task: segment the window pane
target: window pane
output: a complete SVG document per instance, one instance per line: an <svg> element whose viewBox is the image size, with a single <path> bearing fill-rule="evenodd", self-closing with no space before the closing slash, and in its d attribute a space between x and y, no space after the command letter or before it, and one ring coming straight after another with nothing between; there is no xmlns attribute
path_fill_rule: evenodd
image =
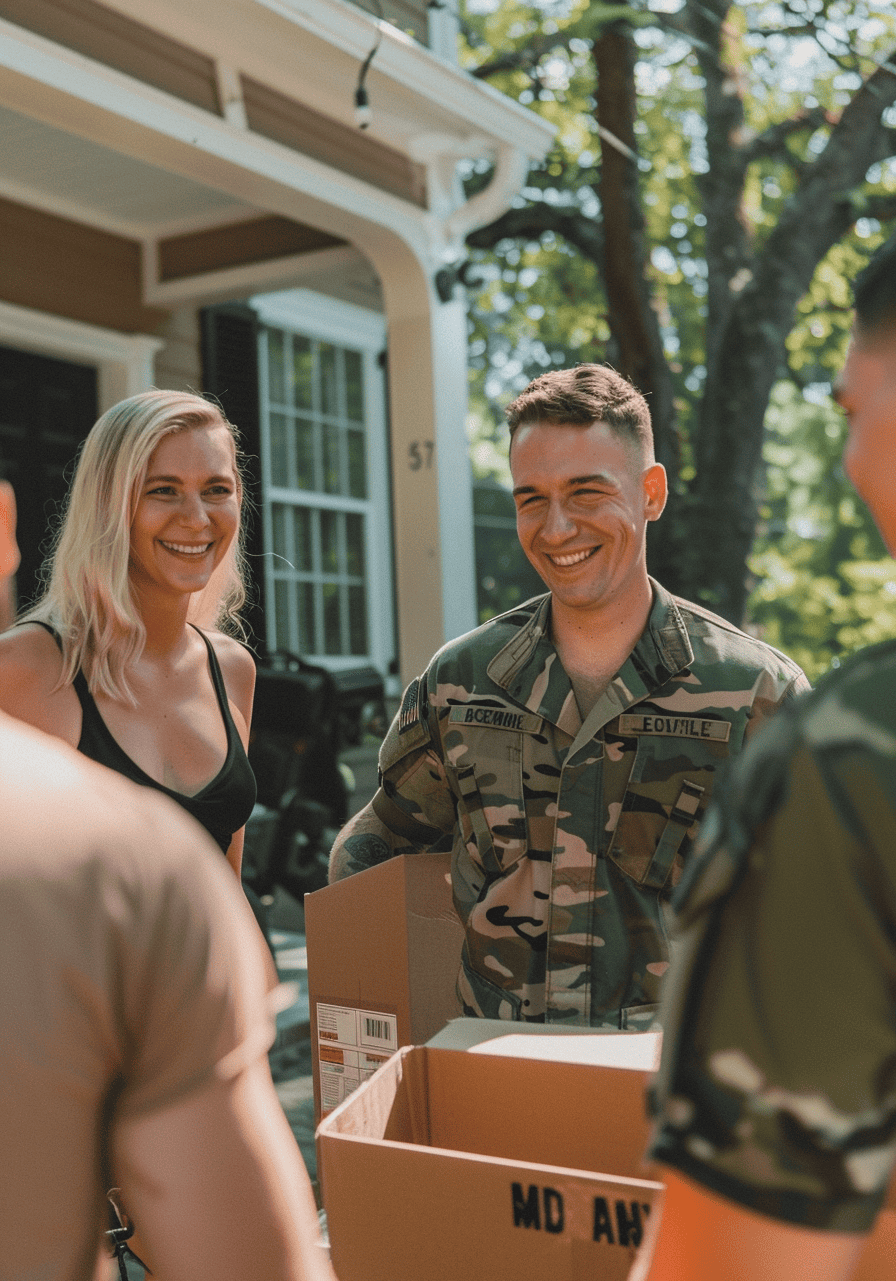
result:
<svg viewBox="0 0 896 1281"><path fill-rule="evenodd" d="M288 471L287 423L284 415L277 413L270 413L270 447L271 483L276 486L288 486L290 482Z"/></svg>
<svg viewBox="0 0 896 1281"><path fill-rule="evenodd" d="M341 495L344 491L342 483L340 449L340 438L341 434L338 428L332 425L322 424L323 463L323 492Z"/></svg>
<svg viewBox="0 0 896 1281"><path fill-rule="evenodd" d="M311 409L313 404L313 357L311 339L295 334L293 338L294 402L297 408L304 409Z"/></svg>
<svg viewBox="0 0 896 1281"><path fill-rule="evenodd" d="M368 651L368 641L366 607L366 589L362 586L349 586L348 591L350 650L351 655L366 655Z"/></svg>
<svg viewBox="0 0 896 1281"><path fill-rule="evenodd" d="M346 417L352 421L360 423L364 423L363 374L363 370L361 352L346 350L344 354L346 387Z"/></svg>
<svg viewBox="0 0 896 1281"><path fill-rule="evenodd" d="M298 488L313 491L319 488L315 482L314 465L314 425L311 420L304 418L297 418L294 426L296 459L296 475L294 483Z"/></svg>
<svg viewBox="0 0 896 1281"><path fill-rule="evenodd" d="M298 584L299 602L298 630L299 648L299 653L314 653L319 652L316 637L316 612L315 587L313 583L304 582Z"/></svg>
<svg viewBox="0 0 896 1281"><path fill-rule="evenodd" d="M294 568L299 571L306 572L313 571L312 514L309 509L301 507L293 508L295 551Z"/></svg>
<svg viewBox="0 0 896 1281"><path fill-rule="evenodd" d="M291 603L293 584L278 578L274 584L275 610L275 627L276 633L275 642L276 648L287 649L291 647L290 619L292 614Z"/></svg>
<svg viewBox="0 0 896 1281"><path fill-rule="evenodd" d="M340 514L332 511L322 510L320 514L321 526L321 566L323 573L332 575L340 572L340 564L338 540L338 527Z"/></svg>
<svg viewBox="0 0 896 1281"><path fill-rule="evenodd" d="M281 330L269 329L267 333L268 343L268 396L273 401L283 403L285 399L284 380L284 335Z"/></svg>
<svg viewBox="0 0 896 1281"><path fill-rule="evenodd" d="M346 561L345 572L350 576L364 578L364 518L361 514L347 513L345 517L346 525Z"/></svg>
<svg viewBox="0 0 896 1281"><path fill-rule="evenodd" d="M287 508L282 504L273 504L271 509L273 542L273 550L275 554L288 560L290 556L290 549L288 541L287 520ZM274 568L286 568L280 565Z"/></svg>
<svg viewBox="0 0 896 1281"><path fill-rule="evenodd" d="M319 357L321 404L321 411L325 414L335 416L339 415L338 384L339 380L337 363L338 355L337 349L327 343L321 343L319 347Z"/></svg>
<svg viewBox="0 0 896 1281"><path fill-rule="evenodd" d="M349 429L346 433L348 453L349 493L351 497L360 498L367 498L365 446L365 440L363 432Z"/></svg>
<svg viewBox="0 0 896 1281"><path fill-rule="evenodd" d="M338 585L334 583L324 583L323 588L324 635L325 648L324 652L328 655L338 655L342 653L340 618L340 590Z"/></svg>

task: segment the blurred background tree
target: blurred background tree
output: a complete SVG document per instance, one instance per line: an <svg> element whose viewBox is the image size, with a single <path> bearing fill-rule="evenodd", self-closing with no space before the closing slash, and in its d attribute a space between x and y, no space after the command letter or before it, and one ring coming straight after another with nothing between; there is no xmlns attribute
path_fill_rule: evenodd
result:
<svg viewBox="0 0 896 1281"><path fill-rule="evenodd" d="M608 360L650 397L658 451L673 480L668 514L651 530L650 567L668 587L762 633L818 673L858 644L894 631L896 571L838 467L845 427L828 399L830 379L842 360L850 321L849 282L896 222L896 11L879 0L805 0L734 5L724 0L656 0L628 5L566 0L465 0L462 59L469 70L549 118L558 128L556 144L510 212L470 237L471 412L474 471L480 481L507 479L502 405L540 371L585 360ZM488 180L488 168L473 166L464 178L471 193ZM507 604L483 599L483 616Z"/></svg>

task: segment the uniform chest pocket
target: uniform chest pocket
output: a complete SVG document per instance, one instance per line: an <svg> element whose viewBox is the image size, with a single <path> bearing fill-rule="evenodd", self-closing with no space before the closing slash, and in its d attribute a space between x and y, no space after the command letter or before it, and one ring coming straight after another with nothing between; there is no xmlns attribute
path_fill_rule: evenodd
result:
<svg viewBox="0 0 896 1281"><path fill-rule="evenodd" d="M477 760L476 764L446 764L446 771L457 801L458 817L466 843L475 842L478 857L487 876L502 875L525 854L528 846L526 818L523 797L521 752L517 743L506 742L500 756ZM505 734L502 739L517 737Z"/></svg>
<svg viewBox="0 0 896 1281"><path fill-rule="evenodd" d="M642 734L638 738L635 756L609 852L610 856L624 872L640 884L659 889L668 883L675 885L680 878L685 859L696 836L712 792L717 771L726 763L729 748L726 742L711 741Z"/></svg>

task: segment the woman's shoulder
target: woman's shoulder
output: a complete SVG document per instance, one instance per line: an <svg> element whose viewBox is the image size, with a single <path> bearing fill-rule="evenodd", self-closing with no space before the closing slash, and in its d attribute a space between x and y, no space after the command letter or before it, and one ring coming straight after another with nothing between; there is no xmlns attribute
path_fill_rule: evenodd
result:
<svg viewBox="0 0 896 1281"><path fill-rule="evenodd" d="M76 696L70 687L59 687L63 666L62 654L54 637L46 628L34 623L26 623L12 628L0 635L0 709L42 730L69 739L63 723L77 716Z"/></svg>
<svg viewBox="0 0 896 1281"><path fill-rule="evenodd" d="M11 627L0 635L0 670L3 674L4 684L11 678L18 678L30 683L47 682L50 687L58 682L62 669L62 654L54 635L38 623L25 623ZM0 696L7 691L0 689Z"/></svg>

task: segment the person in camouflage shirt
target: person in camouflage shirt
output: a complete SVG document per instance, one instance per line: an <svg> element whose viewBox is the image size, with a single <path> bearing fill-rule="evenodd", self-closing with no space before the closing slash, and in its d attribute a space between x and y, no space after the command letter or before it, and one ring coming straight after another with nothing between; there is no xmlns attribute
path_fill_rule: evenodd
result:
<svg viewBox="0 0 896 1281"><path fill-rule="evenodd" d="M380 753L380 791L342 831L330 859L333 880L390 857L453 843L453 898L466 932L457 990L468 1016L643 1029L653 1020L669 955L664 911L699 827L717 773L760 722L807 684L798 667L780 653L695 605L676 599L646 575L645 528L664 510L666 472L654 461L647 404L627 381L603 366L585 365L540 376L508 409L519 541L551 591L445 646L408 690Z"/></svg>
<svg viewBox="0 0 896 1281"><path fill-rule="evenodd" d="M666 1201L649 1281L732 1281L755 1276L771 1281L802 1277L846 1281L861 1253L862 1281L896 1276L896 1217L892 1208L896 1202L896 930L896 640L857 655L763 731L732 772L720 806L711 810L677 898L682 946L667 984L663 1062L653 1093L658 1122L651 1154L668 1166ZM850 420L844 464L855 487L868 504L890 551L896 553L896 236L856 281L856 323L847 361L835 394Z"/></svg>

